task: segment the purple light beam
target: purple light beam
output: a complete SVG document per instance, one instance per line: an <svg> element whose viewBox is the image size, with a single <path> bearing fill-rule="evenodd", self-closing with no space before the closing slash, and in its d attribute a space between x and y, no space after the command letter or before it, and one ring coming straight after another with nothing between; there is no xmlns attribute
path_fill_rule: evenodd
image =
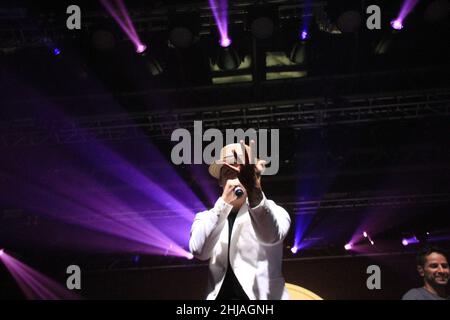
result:
<svg viewBox="0 0 450 320"><path fill-rule="evenodd" d="M419 1L420 0L405 0L402 4L400 12L396 19L394 19L391 23L391 25L394 29L399 30L403 28L403 22L409 14L412 11Z"/></svg>
<svg viewBox="0 0 450 320"><path fill-rule="evenodd" d="M97 247L120 251L124 250L142 253L171 255L190 258L190 254L178 244L188 244L190 225L196 211L203 211L205 208L190 188L158 150L149 141L142 145L127 145L127 150L116 150L97 140L88 131L80 130L91 142L80 145L74 144L67 148L44 150L40 154L35 150L30 153L19 151L4 156L2 161L8 164L0 172L8 183L0 188L0 197L17 207L25 209L37 214L49 217L90 230L98 231L99 236L112 235L102 243L75 238L71 239L76 246L80 241L90 249ZM38 116L64 123L68 122L67 116L58 111L57 107L43 99L39 105ZM94 177L85 174L86 168L101 170L103 175L130 187L126 192L111 192L107 182L102 184ZM175 219L160 219L157 224L149 221L153 212L162 211L172 212ZM147 159L157 163L148 171L141 171L131 159ZM53 167L58 168L69 166L68 174L62 177L45 174ZM33 90L24 90L30 95L37 95ZM139 154L132 153L128 150L139 150ZM120 244L113 243L117 238L121 240ZM114 163L119 165L114 168L108 164ZM117 105L112 99L111 106ZM23 159L18 163L17 158ZM71 153L67 154L69 148Z"/></svg>
<svg viewBox="0 0 450 320"><path fill-rule="evenodd" d="M123 2L120 0L116 0L116 5L119 7L118 12L108 0L99 0L105 8L114 19L118 23L120 27L128 37L133 43L136 49L136 53L141 53L146 50L146 46L142 42L139 37L136 31ZM119 11L120 13L122 17L119 16Z"/></svg>
<svg viewBox="0 0 450 320"><path fill-rule="evenodd" d="M306 0L305 2L305 6L303 10L302 25L300 32L300 40L304 41L308 39L311 21L313 16L312 11L311 0Z"/></svg>
<svg viewBox="0 0 450 320"><path fill-rule="evenodd" d="M412 236L414 237L406 238L402 239L402 242L403 246L407 246L411 244L416 244L420 242L416 237L417 236Z"/></svg>
<svg viewBox="0 0 450 320"><path fill-rule="evenodd" d="M68 290L55 281L35 270L8 254L3 249L0 255L0 259L4 264L11 274L28 300L77 300L81 298L74 293Z"/></svg>
<svg viewBox="0 0 450 320"><path fill-rule="evenodd" d="M209 4L213 14L218 30L220 34L220 45L223 47L228 47L231 43L231 39L229 38L228 31L228 1L226 0L218 0L220 1L213 0L209 0Z"/></svg>

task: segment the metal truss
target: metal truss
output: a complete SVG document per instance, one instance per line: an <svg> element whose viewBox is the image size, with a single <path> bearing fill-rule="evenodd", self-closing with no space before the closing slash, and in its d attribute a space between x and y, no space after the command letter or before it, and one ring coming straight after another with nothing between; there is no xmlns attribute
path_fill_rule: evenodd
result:
<svg viewBox="0 0 450 320"><path fill-rule="evenodd" d="M308 215L315 214L320 210L332 209L335 210L347 210L354 211L363 208L392 208L410 206L417 207L446 205L450 204L450 193L420 194L392 195L393 196L377 195L373 192L365 196L354 194L340 193L327 195L327 198L316 200L308 200L280 202L277 203L285 208L294 215ZM142 210L144 211L122 212L110 212L110 216L119 221L142 220L146 220L155 221L163 219L182 219L176 211L172 210ZM6 210L0 211L0 220L15 220L20 219L27 222L36 215L20 210ZM96 222L99 218L94 216L86 217L88 216L79 217L75 213L70 215L70 219L75 223L84 222ZM189 208L193 215L205 209L200 207Z"/></svg>
<svg viewBox="0 0 450 320"><path fill-rule="evenodd" d="M184 109L84 117L66 121L26 119L0 123L0 145L4 147L29 145L62 144L81 143L93 139L108 141L123 141L148 137L158 139L170 137L173 130L180 128L193 129L194 121L202 121L203 130L210 128L224 129L229 128L259 128L277 129L282 128L311 129L334 124L354 124L390 120L417 119L431 117L448 117L450 113L450 88L368 95L357 95L341 97L339 101L321 98L248 104L243 105L211 106L210 108Z"/></svg>
<svg viewBox="0 0 450 320"><path fill-rule="evenodd" d="M419 206L446 204L450 203L450 193L443 193L441 194L413 194L405 195L383 196L360 196L352 197L344 196L343 198L327 199L312 201L287 202L283 205L291 208L296 215L313 214L319 210L330 209L352 209L376 207L378 208L387 207L392 208L392 207Z"/></svg>

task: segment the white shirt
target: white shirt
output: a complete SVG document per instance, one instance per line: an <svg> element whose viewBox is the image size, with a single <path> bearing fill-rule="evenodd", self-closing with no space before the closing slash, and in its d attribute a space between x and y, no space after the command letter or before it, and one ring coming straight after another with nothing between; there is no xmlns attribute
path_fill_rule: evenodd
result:
<svg viewBox="0 0 450 320"><path fill-rule="evenodd" d="M291 220L286 210L269 200L263 195L262 201L255 207L249 209L248 200L240 209L236 217L232 231L230 250L230 263L237 278L248 297L252 300L265 300L290 299L284 286L285 282L281 270L283 250L283 241L289 231ZM209 260L209 278L207 299L215 299L219 292L226 273L228 262L228 222L227 218L232 209L232 205L226 203L223 199L219 198L212 209L196 214L191 230L191 235L189 244L192 254L200 260Z"/></svg>

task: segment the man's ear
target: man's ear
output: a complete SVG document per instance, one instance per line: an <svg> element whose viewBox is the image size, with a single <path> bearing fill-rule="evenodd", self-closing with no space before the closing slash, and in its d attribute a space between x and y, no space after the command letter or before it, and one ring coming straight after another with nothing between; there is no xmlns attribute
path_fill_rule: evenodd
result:
<svg viewBox="0 0 450 320"><path fill-rule="evenodd" d="M424 277L424 270L422 266L418 265L417 268L417 270L418 272L421 277Z"/></svg>

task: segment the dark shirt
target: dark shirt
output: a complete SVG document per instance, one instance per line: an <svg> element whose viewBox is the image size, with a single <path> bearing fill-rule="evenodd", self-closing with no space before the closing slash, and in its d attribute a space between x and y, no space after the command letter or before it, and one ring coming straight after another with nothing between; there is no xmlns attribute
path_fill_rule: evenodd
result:
<svg viewBox="0 0 450 320"><path fill-rule="evenodd" d="M230 263L230 253L229 255L230 250L230 246L232 230L237 214L237 212L231 212L228 216L229 233L228 242L228 260L227 271L225 277L218 295L216 300L249 300L249 299L239 282L235 275Z"/></svg>
<svg viewBox="0 0 450 320"><path fill-rule="evenodd" d="M406 293L404 295L401 300L447 300L450 298L443 298L437 295L435 295L431 293L422 287L419 288L415 288L410 290Z"/></svg>

